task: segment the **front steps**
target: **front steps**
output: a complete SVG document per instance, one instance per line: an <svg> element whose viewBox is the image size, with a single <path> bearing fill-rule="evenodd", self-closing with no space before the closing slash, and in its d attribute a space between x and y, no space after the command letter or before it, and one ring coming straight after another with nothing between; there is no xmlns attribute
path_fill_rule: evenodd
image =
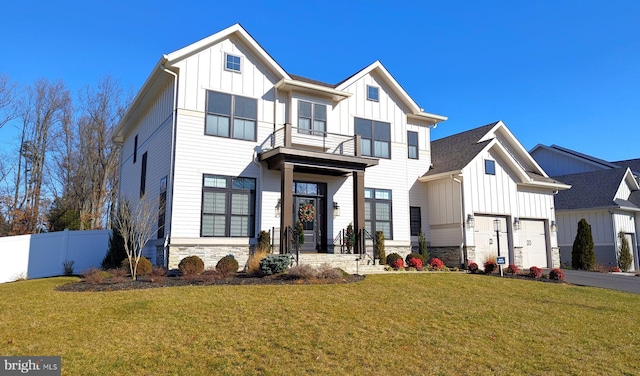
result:
<svg viewBox="0 0 640 376"><path fill-rule="evenodd" d="M357 262L356 260L359 255L353 254L334 254L312 253L300 253L300 257L299 264L307 264L317 268L318 267L323 264L327 264L332 267L339 268L350 274L366 274L381 273L385 272L383 265L373 265L371 258L365 256L361 261Z"/></svg>

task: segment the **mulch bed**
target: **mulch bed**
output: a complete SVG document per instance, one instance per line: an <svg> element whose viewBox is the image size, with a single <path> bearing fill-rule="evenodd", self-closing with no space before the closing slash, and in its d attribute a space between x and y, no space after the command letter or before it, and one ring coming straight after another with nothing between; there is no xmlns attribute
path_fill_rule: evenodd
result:
<svg viewBox="0 0 640 376"><path fill-rule="evenodd" d="M345 275L340 278L334 279L321 279L317 278L305 279L285 274L260 277L256 277L243 274L238 274L234 276L223 278L212 278L209 276L199 276L188 278L175 276L151 277L148 276L140 277L134 282L130 277L120 278L108 278L100 283L89 283L84 280L66 284L57 287L57 291L76 292L107 291L115 291L180 286L199 286L222 285L288 285L321 284L338 284L351 283L361 281L366 277L362 275Z"/></svg>

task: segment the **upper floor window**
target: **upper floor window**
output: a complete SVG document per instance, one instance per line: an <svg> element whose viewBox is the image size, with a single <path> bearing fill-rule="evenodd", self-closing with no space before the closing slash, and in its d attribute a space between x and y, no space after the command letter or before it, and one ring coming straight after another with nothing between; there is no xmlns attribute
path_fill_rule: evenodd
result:
<svg viewBox="0 0 640 376"><path fill-rule="evenodd" d="M225 54L225 66L226 70L228 70L236 72L240 72L241 70L241 57L229 54Z"/></svg>
<svg viewBox="0 0 640 376"><path fill-rule="evenodd" d="M416 132L409 131L407 132L408 154L408 158L413 159L417 159L419 158L418 151L418 133Z"/></svg>
<svg viewBox="0 0 640 376"><path fill-rule="evenodd" d="M355 133L361 136L361 151L363 155L381 158L391 158L390 153L390 123L368 120L359 118L355 118Z"/></svg>
<svg viewBox="0 0 640 376"><path fill-rule="evenodd" d="M373 101L379 101L379 88L374 86L367 85L367 99Z"/></svg>
<svg viewBox="0 0 640 376"><path fill-rule="evenodd" d="M325 134L326 130L327 114L326 105L302 101L298 101L298 132L312 134L321 136Z"/></svg>
<svg viewBox="0 0 640 376"><path fill-rule="evenodd" d="M206 237L254 237L255 208L255 195L256 181L252 178L234 177L210 175L204 175L201 232L201 236Z"/></svg>
<svg viewBox="0 0 640 376"><path fill-rule="evenodd" d="M257 99L249 98L212 91L207 91L207 97L205 134L215 136L254 141L256 140L257 113Z"/></svg>
<svg viewBox="0 0 640 376"><path fill-rule="evenodd" d="M485 160L485 174L490 175L495 175L495 161L491 160Z"/></svg>

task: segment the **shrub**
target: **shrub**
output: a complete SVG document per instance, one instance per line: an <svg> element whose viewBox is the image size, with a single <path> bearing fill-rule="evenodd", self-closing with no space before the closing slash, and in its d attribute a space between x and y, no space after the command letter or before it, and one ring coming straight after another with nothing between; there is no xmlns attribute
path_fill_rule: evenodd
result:
<svg viewBox="0 0 640 376"><path fill-rule="evenodd" d="M472 261L469 261L468 268L468 270L472 273L477 273L479 270L478 264Z"/></svg>
<svg viewBox="0 0 640 376"><path fill-rule="evenodd" d="M343 272L339 269L331 267L329 264L324 263L318 267L317 273L317 277L319 278L328 279L339 279L343 277Z"/></svg>
<svg viewBox="0 0 640 376"><path fill-rule="evenodd" d="M630 246L626 236L623 232L619 232L618 236L620 240L620 247L618 255L618 265L622 271L626 272L630 270L633 264L633 258L631 252Z"/></svg>
<svg viewBox="0 0 640 376"><path fill-rule="evenodd" d="M201 274L204 270L204 263L200 257L196 256L187 256L180 261L178 267L183 276L190 276L197 275Z"/></svg>
<svg viewBox="0 0 640 376"><path fill-rule="evenodd" d="M386 255L386 260L385 260L387 265L393 265L394 262L398 259L402 259L402 257L397 253L392 253L387 256ZM382 260L381 261L382 263Z"/></svg>
<svg viewBox="0 0 640 376"><path fill-rule="evenodd" d="M437 270L440 270L444 268L444 263L438 258L434 258L430 261L430 265L433 269Z"/></svg>
<svg viewBox="0 0 640 376"><path fill-rule="evenodd" d="M127 269L123 268L117 268L113 269L109 269L107 272L111 275L111 281L117 283L125 282L126 278L128 275L128 267Z"/></svg>
<svg viewBox="0 0 640 376"><path fill-rule="evenodd" d="M421 258L423 262L423 263L427 261L428 260L430 255L429 254L427 246L427 243L423 233L420 230L418 240L418 244L419 254L423 257Z"/></svg>
<svg viewBox="0 0 640 376"><path fill-rule="evenodd" d="M231 255L227 255L220 259L217 263L215 269L219 273L224 276L230 276L238 272L239 265L236 259Z"/></svg>
<svg viewBox="0 0 640 376"><path fill-rule="evenodd" d="M535 266L531 266L529 270L529 277L531 277L537 279L541 278L543 271L542 269Z"/></svg>
<svg viewBox="0 0 640 376"><path fill-rule="evenodd" d="M257 245L252 254L251 253L247 262L247 270L248 274L253 275L260 275L261 271L260 270L260 264L261 260L268 256L268 252L261 248Z"/></svg>
<svg viewBox="0 0 640 376"><path fill-rule="evenodd" d="M302 264L289 268L288 273L289 275L303 279L311 279L315 277L316 277L317 272L316 271L311 265L307 264Z"/></svg>
<svg viewBox="0 0 640 376"><path fill-rule="evenodd" d="M499 269L497 263L491 260L487 260L489 261L485 261L483 265L484 266L484 270L486 274L490 274Z"/></svg>
<svg viewBox="0 0 640 376"><path fill-rule="evenodd" d="M375 236L375 254L374 258L380 260L380 263L382 263L386 260L385 241L384 233L381 231L376 231Z"/></svg>
<svg viewBox="0 0 640 376"><path fill-rule="evenodd" d="M574 269L591 270L595 265L595 261L594 244L591 231L591 228L587 221L583 218L578 223L577 233L572 246L572 265Z"/></svg>
<svg viewBox="0 0 640 376"><path fill-rule="evenodd" d="M514 264L508 264L510 265L506 268L505 272L509 274L518 274L519 270L519 268Z"/></svg>
<svg viewBox="0 0 640 376"><path fill-rule="evenodd" d="M145 257L140 257L136 270L136 274L140 276L145 276L151 274L152 269L152 265L150 261ZM120 267L124 269L130 273L130 264L127 256L121 263ZM132 259L134 263L136 259Z"/></svg>
<svg viewBox="0 0 640 376"><path fill-rule="evenodd" d="M260 231L255 249L260 251L262 252L269 253L271 245L270 233L267 231L261 230L263 231Z"/></svg>
<svg viewBox="0 0 640 376"><path fill-rule="evenodd" d="M81 275L87 283L92 284L101 284L106 278L110 278L111 274L107 272L94 267L88 270L84 271Z"/></svg>
<svg viewBox="0 0 640 376"><path fill-rule="evenodd" d="M397 258L399 259L394 260L392 264L390 265L395 269L403 269L404 267L404 260L401 258Z"/></svg>
<svg viewBox="0 0 640 376"><path fill-rule="evenodd" d="M415 253L411 252L413 253L409 253L405 258L405 262L408 266L410 258L411 259L414 258L419 259L423 264L425 260L422 257L422 255Z"/></svg>
<svg viewBox="0 0 640 376"><path fill-rule="evenodd" d="M152 267L151 276L158 277L162 277L167 275L167 269L163 267L154 267L156 266Z"/></svg>
<svg viewBox="0 0 640 376"><path fill-rule="evenodd" d="M565 280L565 276L562 270L558 268L555 268L551 270L549 274L549 279L554 280L563 281Z"/></svg>
<svg viewBox="0 0 640 376"><path fill-rule="evenodd" d="M351 253L352 250L355 243L355 235L352 223L349 223L349 224L346 229L345 233L345 237L344 241L347 249L347 253Z"/></svg>
<svg viewBox="0 0 640 376"><path fill-rule="evenodd" d="M65 260L63 263L63 271L64 275L68 276L73 275L74 270L73 265L74 265L74 261L72 260Z"/></svg>
<svg viewBox="0 0 640 376"><path fill-rule="evenodd" d="M288 269L291 262L291 257L287 254L270 254L260 261L260 268L261 272L265 275L269 275L283 273Z"/></svg>
<svg viewBox="0 0 640 376"><path fill-rule="evenodd" d="M419 258L412 258L408 260L407 264L410 268L414 268L419 271L421 271L423 266L423 263L421 259Z"/></svg>
<svg viewBox="0 0 640 376"><path fill-rule="evenodd" d="M123 261L128 258L124 245L124 239L120 232L119 228L115 225L109 237L108 245L108 249L106 254L101 263L101 267L104 269L114 269L120 267ZM115 224L116 220L113 220Z"/></svg>

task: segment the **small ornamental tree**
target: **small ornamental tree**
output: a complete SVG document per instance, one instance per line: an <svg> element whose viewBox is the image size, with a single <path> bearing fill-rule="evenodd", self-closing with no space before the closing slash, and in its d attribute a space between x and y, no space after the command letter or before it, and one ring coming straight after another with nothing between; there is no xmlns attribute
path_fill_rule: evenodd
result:
<svg viewBox="0 0 640 376"><path fill-rule="evenodd" d="M418 253L422 256L422 260L424 261L428 260L430 255L429 254L426 240L422 231L419 232L418 243L418 249L419 249Z"/></svg>
<svg viewBox="0 0 640 376"><path fill-rule="evenodd" d="M572 250L572 267L576 269L591 270L595 265L595 261L594 244L591 231L591 228L587 221L583 218L578 223L578 227Z"/></svg>
<svg viewBox="0 0 640 376"><path fill-rule="evenodd" d="M344 241L346 246L347 252L347 253L351 253L352 250L355 243L355 235L352 223L349 223L349 224L346 229L345 233L345 237Z"/></svg>
<svg viewBox="0 0 640 376"><path fill-rule="evenodd" d="M624 233L620 232L618 236L620 240L620 247L618 257L618 265L622 271L626 272L630 270L633 264L633 260L631 252L629 243Z"/></svg>
<svg viewBox="0 0 640 376"><path fill-rule="evenodd" d="M384 264L386 260L385 241L384 233L381 231L376 231L375 236L375 254L374 258L378 259L380 260L380 264Z"/></svg>

